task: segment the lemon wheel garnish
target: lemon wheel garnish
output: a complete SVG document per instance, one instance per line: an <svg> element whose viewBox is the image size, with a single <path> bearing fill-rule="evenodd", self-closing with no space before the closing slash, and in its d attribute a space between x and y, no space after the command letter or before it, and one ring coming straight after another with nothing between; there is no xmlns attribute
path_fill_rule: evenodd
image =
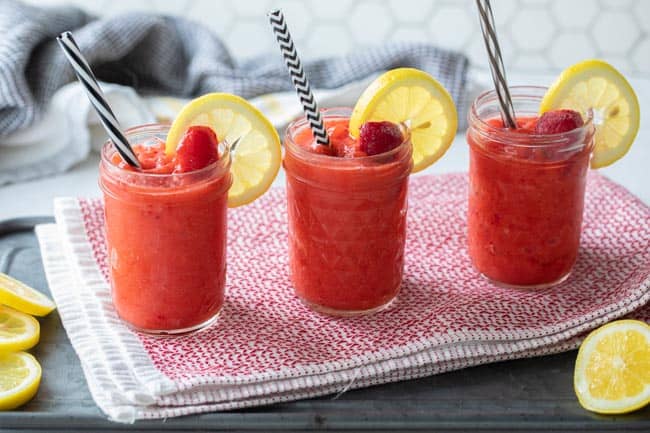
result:
<svg viewBox="0 0 650 433"><path fill-rule="evenodd" d="M18 407L24 404L33 398L37 391L40 383L42 372L40 365L32 355L24 352L16 352L14 353L0 353L0 410L10 410Z"/></svg>
<svg viewBox="0 0 650 433"><path fill-rule="evenodd" d="M625 77L612 66L600 60L586 60L570 67L563 71L553 85L549 88L540 105L540 113L555 109L568 108L579 112L586 118L588 111L592 110L595 129L595 146L591 162L592 169L610 165L625 155L634 141L640 125L640 110L637 96Z"/></svg>
<svg viewBox="0 0 650 433"><path fill-rule="evenodd" d="M457 112L451 96L440 83L428 74L420 70L409 68L399 68L388 71L380 76L363 92L353 110L350 120L350 134L355 138L359 137L360 126L369 121L389 121L395 123L404 123L410 130L413 153L413 173L422 170L434 163L447 151L455 136L457 128Z"/></svg>
<svg viewBox="0 0 650 433"><path fill-rule="evenodd" d="M29 349L38 343L40 336L40 327L39 322L30 315L17 311L5 306L0 305L0 352L15 351Z"/></svg>
<svg viewBox="0 0 650 433"><path fill-rule="evenodd" d="M197 125L209 126L215 131L220 142L224 140L231 144L239 138L235 151L231 155L231 173L233 177L233 183L228 192L228 207L236 207L249 203L267 191L278 173L281 163L281 146L279 137L274 127L260 111L242 98L231 94L221 93L210 93L191 101L181 109L170 128L166 143L166 154L173 154L183 135L190 126Z"/></svg>
<svg viewBox="0 0 650 433"><path fill-rule="evenodd" d="M581 345L576 362L574 376L574 388L580 404L590 411L607 414L617 414L629 412L641 408L650 402L650 326L644 322L632 320L619 320L608 324L592 332Z"/></svg>
<svg viewBox="0 0 650 433"><path fill-rule="evenodd" d="M53 301L40 292L9 276L0 272L0 304L6 305L15 309L31 315L44 316L51 312L56 307Z"/></svg>

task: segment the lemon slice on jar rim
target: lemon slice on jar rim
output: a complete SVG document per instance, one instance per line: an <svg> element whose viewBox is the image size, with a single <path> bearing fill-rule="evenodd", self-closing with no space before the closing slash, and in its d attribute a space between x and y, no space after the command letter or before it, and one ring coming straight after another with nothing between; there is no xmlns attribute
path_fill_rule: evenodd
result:
<svg viewBox="0 0 650 433"><path fill-rule="evenodd" d="M358 139L361 126L368 121L388 121L398 124L404 124L409 128L413 150L413 172L421 171L431 165L444 155L453 141L457 130L457 112L450 94L440 83L424 71L411 68L397 68L384 73L368 86L357 101L350 119L349 129L351 136Z"/></svg>
<svg viewBox="0 0 650 433"><path fill-rule="evenodd" d="M231 145L237 140L236 150L231 154L231 171L233 183L228 192L228 207L237 207L251 202L266 192L278 173L281 163L281 148L280 139L276 130L266 117L255 107L241 97L225 93L210 93L188 102L179 112L173 122L167 136L165 153L173 155L183 135L190 126L198 125L209 126L214 130L220 142L225 141Z"/></svg>
<svg viewBox="0 0 650 433"><path fill-rule="evenodd" d="M580 62L564 70L553 84L549 87L540 104L540 114L555 109L573 109L585 117L591 109L595 131L595 146L591 161L591 168L598 168L608 166L624 156L630 148L638 132L640 124L640 109L638 99L633 89L623 75L612 66L604 61L591 59Z"/></svg>

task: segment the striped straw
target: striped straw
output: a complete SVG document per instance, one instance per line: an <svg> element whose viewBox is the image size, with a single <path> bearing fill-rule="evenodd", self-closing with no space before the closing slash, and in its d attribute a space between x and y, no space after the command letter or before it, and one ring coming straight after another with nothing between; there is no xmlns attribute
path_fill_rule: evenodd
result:
<svg viewBox="0 0 650 433"><path fill-rule="evenodd" d="M329 141L322 117L303 68L299 57L287 26L283 13L278 9L269 13L269 20L277 40L287 68L290 74L292 81L302 104L305 113L317 142L323 145L329 145Z"/></svg>
<svg viewBox="0 0 650 433"><path fill-rule="evenodd" d="M71 33L69 32L64 32L56 38L65 55L73 68L76 75L83 86L91 103L95 109L99 117L101 122L122 158L129 164L137 168L141 168L140 164L127 139L121 129L118 122L103 93L88 63L83 56Z"/></svg>
<svg viewBox="0 0 650 433"><path fill-rule="evenodd" d="M506 80L505 70L499 45L496 33L493 12L490 4L490 0L475 0L479 11L481 28L489 60L490 68L501 110L501 116L505 125L509 128L515 129L517 127L515 119L516 119L514 108L508 86Z"/></svg>

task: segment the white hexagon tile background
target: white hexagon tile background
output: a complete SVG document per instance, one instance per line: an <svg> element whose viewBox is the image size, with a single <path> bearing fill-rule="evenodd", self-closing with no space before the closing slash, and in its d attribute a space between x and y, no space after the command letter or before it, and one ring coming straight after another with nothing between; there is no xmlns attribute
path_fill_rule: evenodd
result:
<svg viewBox="0 0 650 433"><path fill-rule="evenodd" d="M277 50L266 19L266 13L273 8L282 7L302 58L313 58L344 54L368 45L400 40L425 42L465 52L476 67L487 67L474 0L71 0L29 0L38 4L74 3L98 15L114 15L127 11L144 11L180 15L202 22L222 36L236 58L243 59ZM647 76L650 72L650 0L493 0L492 4L507 68L520 71L555 72L581 59L597 57L607 60L629 75Z"/></svg>

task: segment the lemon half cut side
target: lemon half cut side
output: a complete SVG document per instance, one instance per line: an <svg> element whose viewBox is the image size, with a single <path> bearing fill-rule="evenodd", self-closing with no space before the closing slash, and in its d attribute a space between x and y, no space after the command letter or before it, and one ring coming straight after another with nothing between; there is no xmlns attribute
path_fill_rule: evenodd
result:
<svg viewBox="0 0 650 433"><path fill-rule="evenodd" d="M37 391L40 383L42 372L41 367L33 356L24 352L11 352L7 353L0 353L0 410L11 410L23 405L33 398Z"/></svg>
<svg viewBox="0 0 650 433"><path fill-rule="evenodd" d="M588 335L579 349L574 372L574 388L580 404L586 409L594 412L606 414L619 414L634 411L650 403L650 325L636 320L619 320L600 327Z"/></svg>

